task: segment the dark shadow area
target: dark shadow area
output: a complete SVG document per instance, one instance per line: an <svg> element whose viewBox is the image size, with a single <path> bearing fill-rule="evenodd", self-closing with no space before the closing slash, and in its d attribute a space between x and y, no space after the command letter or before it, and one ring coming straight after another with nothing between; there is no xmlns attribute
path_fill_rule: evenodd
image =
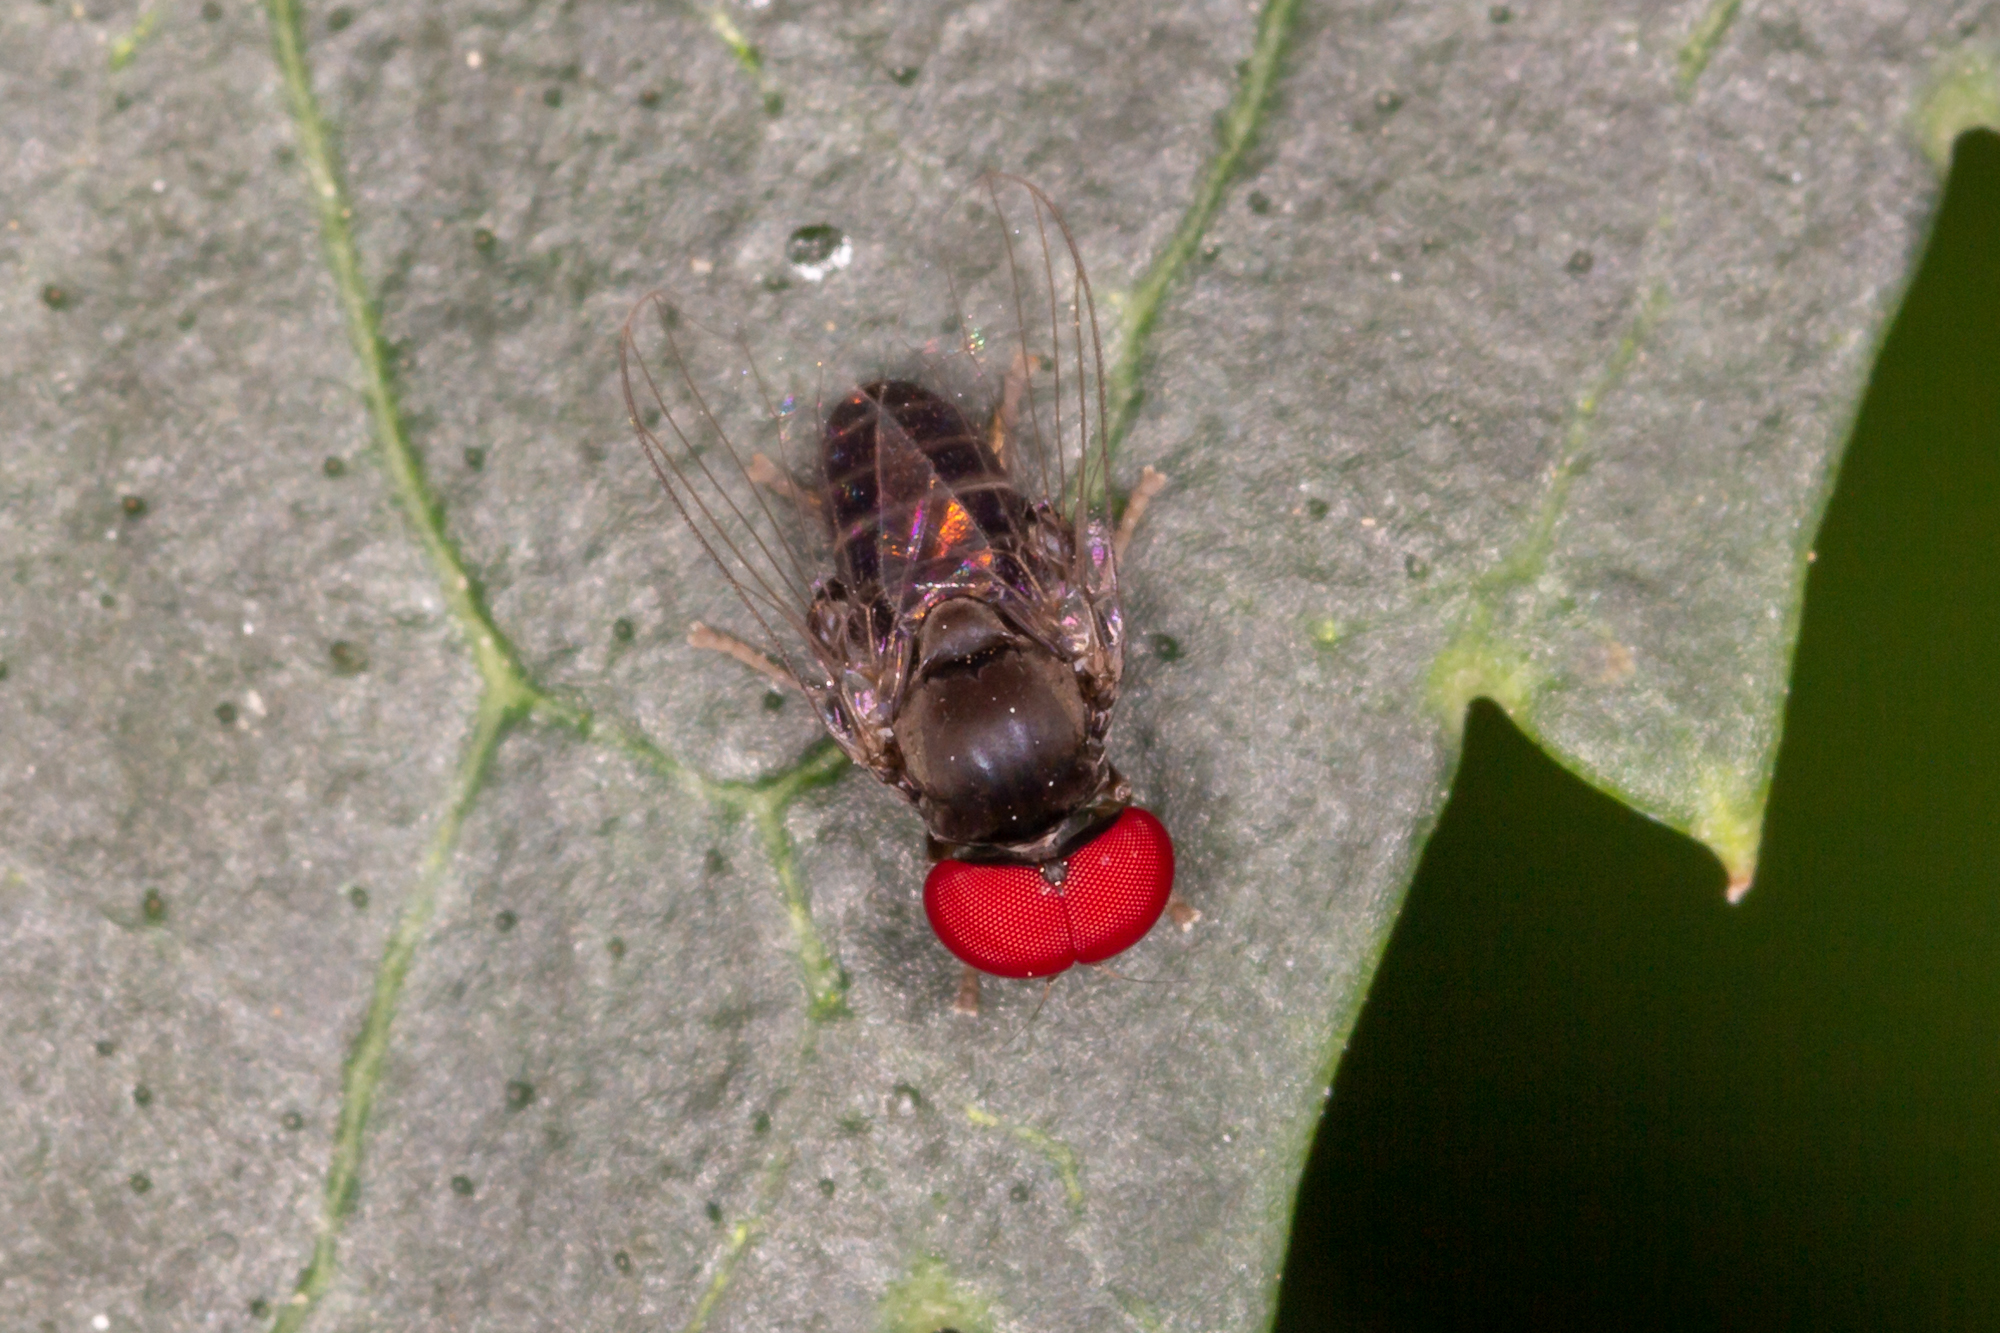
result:
<svg viewBox="0 0 2000 1333"><path fill-rule="evenodd" d="M1721 871L1704 851L1623 809L1558 769L1485 703L1473 710L1463 764L1343 1064L1303 1185L1277 1327L1283 1333L1336 1329L1585 1328L1882 1330L2000 1328L2000 137L1962 138L1936 230L1878 363L1819 541L1757 885L1740 908L1723 904Z"/></svg>

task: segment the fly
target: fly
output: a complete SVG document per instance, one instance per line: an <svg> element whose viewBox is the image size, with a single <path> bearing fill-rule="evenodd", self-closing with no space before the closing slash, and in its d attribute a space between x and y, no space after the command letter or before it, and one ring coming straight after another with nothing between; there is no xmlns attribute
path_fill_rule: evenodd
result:
<svg viewBox="0 0 2000 1333"><path fill-rule="evenodd" d="M689 641L734 656L804 695L842 750L916 807L929 832L925 914L942 943L967 966L959 1007L977 1009L977 973L1034 978L1109 959L1138 942L1169 907L1185 929L1198 914L1173 897L1174 846L1161 821L1138 805L1104 749L1121 680L1124 639L1117 570L1134 527L1165 479L1148 467L1115 528L1110 520L1103 356L1089 282L1064 219L1041 190L1013 176L986 175L960 201L981 238L936 270L938 289L899 308L875 371L822 413L816 463L801 476L736 442L753 431L786 445L794 397L773 395L744 340L687 322L662 292L644 297L625 324L620 366L628 412L652 468L705 553L729 579L758 628L757 645L695 623Z"/></svg>

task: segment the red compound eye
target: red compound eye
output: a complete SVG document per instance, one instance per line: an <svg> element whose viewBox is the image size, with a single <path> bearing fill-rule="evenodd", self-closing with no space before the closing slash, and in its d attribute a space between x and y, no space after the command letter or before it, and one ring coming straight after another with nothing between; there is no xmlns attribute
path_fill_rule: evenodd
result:
<svg viewBox="0 0 2000 1333"><path fill-rule="evenodd" d="M1160 917L1172 888L1175 862L1171 839L1160 821L1147 811L1128 806L1108 829L1067 858L1061 884L1051 883L1039 867L940 861L929 871L924 892L926 913L936 934L953 954L977 969L997 976L1023 978L1051 975L1079 962L1096 963L1117 955L1141 939Z"/></svg>

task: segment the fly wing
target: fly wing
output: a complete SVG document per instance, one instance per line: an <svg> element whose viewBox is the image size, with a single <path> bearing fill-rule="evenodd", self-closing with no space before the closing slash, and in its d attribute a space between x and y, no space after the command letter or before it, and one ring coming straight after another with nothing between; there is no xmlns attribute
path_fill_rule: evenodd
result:
<svg viewBox="0 0 2000 1333"><path fill-rule="evenodd" d="M954 201L940 227L950 304L949 326L955 328L963 365L991 410L989 442L1027 502L1028 518L1018 551L1024 625L1072 658L1111 695L1122 665L1116 574L1109 510L1110 449L1103 349L1090 282L1068 223L1041 189L1017 177L992 172L976 181Z"/></svg>
<svg viewBox="0 0 2000 1333"><path fill-rule="evenodd" d="M808 493L786 498L790 473L764 456L764 448L787 460L793 399L779 396L763 375L745 339L716 331L685 317L663 292L644 296L625 322L620 351L621 380L629 418L649 463L678 514L707 557L730 583L759 629L753 640L811 695L839 671L815 642L808 627L818 556Z"/></svg>

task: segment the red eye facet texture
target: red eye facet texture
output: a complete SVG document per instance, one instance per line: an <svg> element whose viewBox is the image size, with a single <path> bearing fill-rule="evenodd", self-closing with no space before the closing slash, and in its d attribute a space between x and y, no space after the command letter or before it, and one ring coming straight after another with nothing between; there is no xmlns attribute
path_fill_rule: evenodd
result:
<svg viewBox="0 0 2000 1333"><path fill-rule="evenodd" d="M1175 865L1172 842L1160 820L1144 810L1129 806L1106 831L1067 858L1061 884L1052 884L1039 867L940 861L930 870L924 889L925 909L935 933L954 955L981 971L1000 977L1022 978L1048 976L1078 963L1098 963L1125 951L1145 935L1160 917L1172 889Z"/></svg>

